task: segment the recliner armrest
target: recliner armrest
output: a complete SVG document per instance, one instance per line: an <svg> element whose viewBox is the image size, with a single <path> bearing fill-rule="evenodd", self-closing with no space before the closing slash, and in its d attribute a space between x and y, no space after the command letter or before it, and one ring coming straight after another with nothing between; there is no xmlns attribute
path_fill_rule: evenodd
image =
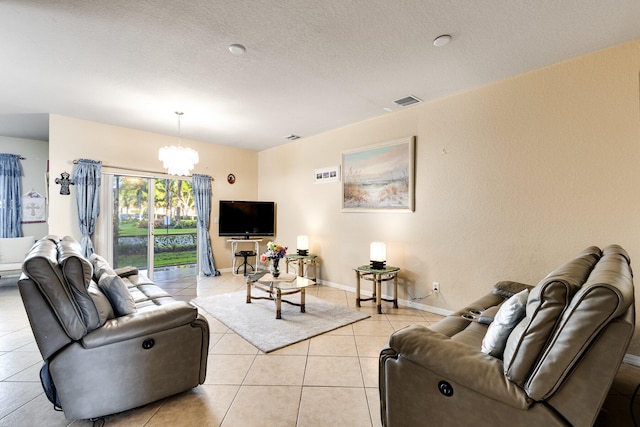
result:
<svg viewBox="0 0 640 427"><path fill-rule="evenodd" d="M453 340L445 335L419 325L411 325L394 333L390 338L389 347L398 353L398 356L406 359L451 381L462 385L486 396L517 408L527 409L532 402L522 388L508 380L504 374L503 362L499 359L482 353L479 349Z"/></svg>
<svg viewBox="0 0 640 427"><path fill-rule="evenodd" d="M149 310L138 312L108 320L102 327L95 330L83 337L79 342L86 348L94 348L134 338L141 337L161 331L167 330L194 322L198 315L197 308L183 301L176 301L175 303L159 306L154 310Z"/></svg>

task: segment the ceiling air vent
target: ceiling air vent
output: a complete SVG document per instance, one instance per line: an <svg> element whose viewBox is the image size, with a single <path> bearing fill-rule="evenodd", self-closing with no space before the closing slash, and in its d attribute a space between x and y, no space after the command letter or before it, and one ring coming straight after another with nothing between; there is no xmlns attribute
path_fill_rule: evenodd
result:
<svg viewBox="0 0 640 427"><path fill-rule="evenodd" d="M401 107L406 107L415 104L423 102L422 100L414 96L410 95L403 98L394 101L394 103L400 106Z"/></svg>
<svg viewBox="0 0 640 427"><path fill-rule="evenodd" d="M292 134L285 136L284 138L288 140L293 141L301 138L300 136Z"/></svg>

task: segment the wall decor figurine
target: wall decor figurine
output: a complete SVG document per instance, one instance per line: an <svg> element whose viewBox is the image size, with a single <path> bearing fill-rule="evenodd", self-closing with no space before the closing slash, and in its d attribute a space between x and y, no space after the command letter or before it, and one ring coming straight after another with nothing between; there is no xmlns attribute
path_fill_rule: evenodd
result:
<svg viewBox="0 0 640 427"><path fill-rule="evenodd" d="M74 185L74 184L70 179L70 174L66 171L61 173L61 178L57 178L55 179L55 183L61 185L60 194L63 195L70 195L69 185Z"/></svg>

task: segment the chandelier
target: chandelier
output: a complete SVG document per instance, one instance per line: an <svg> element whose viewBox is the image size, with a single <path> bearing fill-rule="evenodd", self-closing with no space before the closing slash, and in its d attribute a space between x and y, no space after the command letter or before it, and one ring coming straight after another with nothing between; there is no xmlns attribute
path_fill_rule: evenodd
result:
<svg viewBox="0 0 640 427"><path fill-rule="evenodd" d="M199 157L198 152L190 148L181 146L181 126L180 119L184 112L175 112L178 118L178 146L166 146L159 149L159 160L163 162L163 166L169 175L182 176L186 176L190 175L191 171L199 161Z"/></svg>

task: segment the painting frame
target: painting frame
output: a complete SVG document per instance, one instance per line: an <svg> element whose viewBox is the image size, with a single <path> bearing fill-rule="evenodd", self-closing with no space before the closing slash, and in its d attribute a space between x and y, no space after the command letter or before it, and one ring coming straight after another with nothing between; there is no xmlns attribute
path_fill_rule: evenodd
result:
<svg viewBox="0 0 640 427"><path fill-rule="evenodd" d="M409 136L390 141L343 152L341 158L342 185L341 204L342 212L381 212L390 213L397 212L410 213L415 211L415 136Z"/></svg>
<svg viewBox="0 0 640 427"><path fill-rule="evenodd" d="M333 166L319 169L315 169L313 172L314 184L321 184L333 182L339 182L341 178L340 177L340 167L339 165Z"/></svg>

